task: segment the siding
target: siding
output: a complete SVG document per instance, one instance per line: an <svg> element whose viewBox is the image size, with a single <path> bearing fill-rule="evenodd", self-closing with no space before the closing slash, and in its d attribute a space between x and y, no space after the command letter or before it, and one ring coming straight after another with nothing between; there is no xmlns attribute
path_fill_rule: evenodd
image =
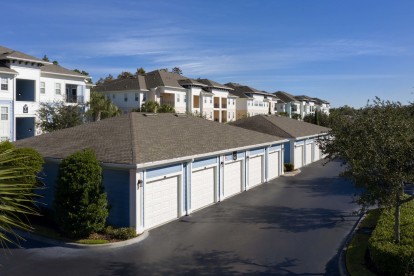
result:
<svg viewBox="0 0 414 276"><path fill-rule="evenodd" d="M121 170L111 170L105 168L103 171L103 181L107 195L109 207L109 215L107 219L107 223L114 226L119 227L129 227L129 209L130 205L129 198L129 171Z"/></svg>

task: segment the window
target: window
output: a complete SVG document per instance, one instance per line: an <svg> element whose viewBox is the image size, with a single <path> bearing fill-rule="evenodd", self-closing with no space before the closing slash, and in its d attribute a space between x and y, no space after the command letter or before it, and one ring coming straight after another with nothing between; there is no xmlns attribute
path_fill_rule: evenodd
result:
<svg viewBox="0 0 414 276"><path fill-rule="evenodd" d="M210 97L210 104L212 104L212 97Z"/></svg>
<svg viewBox="0 0 414 276"><path fill-rule="evenodd" d="M146 93L143 93L143 101L146 101L147 95Z"/></svg>
<svg viewBox="0 0 414 276"><path fill-rule="evenodd" d="M8 107L1 107L1 120L8 120Z"/></svg>
<svg viewBox="0 0 414 276"><path fill-rule="evenodd" d="M61 84L59 83L55 83L55 92L57 95L61 95Z"/></svg>
<svg viewBox="0 0 414 276"><path fill-rule="evenodd" d="M115 97L115 94L112 94L112 99L115 99L116 95Z"/></svg>
<svg viewBox="0 0 414 276"><path fill-rule="evenodd" d="M213 114L214 113L210 112L210 118L213 118Z"/></svg>
<svg viewBox="0 0 414 276"><path fill-rule="evenodd" d="M40 82L40 92L41 94L45 94L45 82Z"/></svg>
<svg viewBox="0 0 414 276"><path fill-rule="evenodd" d="M180 94L177 94L177 102L180 102Z"/></svg>
<svg viewBox="0 0 414 276"><path fill-rule="evenodd" d="M139 93L135 93L135 101L139 101Z"/></svg>
<svg viewBox="0 0 414 276"><path fill-rule="evenodd" d="M126 93L124 93L124 101L127 102L128 100L128 94Z"/></svg>
<svg viewBox="0 0 414 276"><path fill-rule="evenodd" d="M107 95L107 100L110 100L110 95Z"/></svg>
<svg viewBox="0 0 414 276"><path fill-rule="evenodd" d="M204 97L204 103L207 103L207 99L208 98Z"/></svg>
<svg viewBox="0 0 414 276"><path fill-rule="evenodd" d="M183 101L186 102L186 95L184 95L184 97Z"/></svg>
<svg viewBox="0 0 414 276"><path fill-rule="evenodd" d="M8 91L8 78L0 78L1 80L1 90L6 91Z"/></svg>

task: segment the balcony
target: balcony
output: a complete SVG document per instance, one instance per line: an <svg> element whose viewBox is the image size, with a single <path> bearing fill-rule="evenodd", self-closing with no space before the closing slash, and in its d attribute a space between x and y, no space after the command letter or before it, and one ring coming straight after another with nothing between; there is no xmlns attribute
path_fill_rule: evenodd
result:
<svg viewBox="0 0 414 276"><path fill-rule="evenodd" d="M66 103L73 103L82 104L86 103L84 101L84 96L71 95L67 95L66 99Z"/></svg>

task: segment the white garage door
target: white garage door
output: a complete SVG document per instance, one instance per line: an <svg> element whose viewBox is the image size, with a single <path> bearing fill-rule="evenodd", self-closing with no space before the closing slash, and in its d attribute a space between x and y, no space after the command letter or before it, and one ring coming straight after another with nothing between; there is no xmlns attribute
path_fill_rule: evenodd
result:
<svg viewBox="0 0 414 276"><path fill-rule="evenodd" d="M178 186L179 176L173 177L145 183L144 207L144 220L145 228L151 228L169 221L174 219L178 217Z"/></svg>
<svg viewBox="0 0 414 276"><path fill-rule="evenodd" d="M242 187L242 161L237 161L231 163L225 164L224 169L224 182L223 186L224 193L224 197L228 197L241 192L242 190L241 185Z"/></svg>
<svg viewBox="0 0 414 276"><path fill-rule="evenodd" d="M311 163L312 163L312 144L306 144L306 157L305 164L307 165Z"/></svg>
<svg viewBox="0 0 414 276"><path fill-rule="evenodd" d="M278 176L279 176L279 152L277 151L275 152L269 153L269 157L268 162L269 162L268 169L268 179L272 179Z"/></svg>
<svg viewBox="0 0 414 276"><path fill-rule="evenodd" d="M250 187L255 186L261 183L262 183L262 174L263 170L262 163L262 156L255 156L257 157L250 158L249 161L249 185Z"/></svg>
<svg viewBox="0 0 414 276"><path fill-rule="evenodd" d="M197 171L193 171L191 181L191 209L196 210L211 204L214 203L215 195L215 168L213 167L211 168L202 169Z"/></svg>
<svg viewBox="0 0 414 276"><path fill-rule="evenodd" d="M294 153L294 168L297 169L302 167L303 163L303 146L295 146Z"/></svg>
<svg viewBox="0 0 414 276"><path fill-rule="evenodd" d="M314 150L314 161L318 161L320 158L320 151L319 147L317 143L314 143L313 152Z"/></svg>

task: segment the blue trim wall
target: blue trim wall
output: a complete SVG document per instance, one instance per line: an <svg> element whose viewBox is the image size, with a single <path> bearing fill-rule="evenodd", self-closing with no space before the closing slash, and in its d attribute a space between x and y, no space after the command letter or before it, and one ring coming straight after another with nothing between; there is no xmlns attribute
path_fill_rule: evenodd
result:
<svg viewBox="0 0 414 276"><path fill-rule="evenodd" d="M249 150L249 156L253 156L255 155L262 154L266 151L265 150L264 148L259 148L257 149Z"/></svg>
<svg viewBox="0 0 414 276"><path fill-rule="evenodd" d="M244 159L245 157L245 152L239 152L241 151L237 152L237 160ZM233 155L232 153L230 154L225 155L225 161L232 161L233 159Z"/></svg>
<svg viewBox="0 0 414 276"><path fill-rule="evenodd" d="M103 182L107 196L108 200L108 204L110 208L109 213L107 220L108 224L118 227L129 227L129 206L130 208L129 199L129 170L112 170L104 168L103 171Z"/></svg>
<svg viewBox="0 0 414 276"><path fill-rule="evenodd" d="M290 142L285 142L284 145L284 163L292 163L290 159Z"/></svg>
<svg viewBox="0 0 414 276"><path fill-rule="evenodd" d="M192 165L192 168L195 169L204 167L212 165L215 165L217 161L217 157L211 157L213 158L199 159L194 161Z"/></svg>
<svg viewBox="0 0 414 276"><path fill-rule="evenodd" d="M173 173L177 173L181 172L182 165L181 164L177 164L161 167L160 167L149 169L146 170L146 178L148 179L161 176L164 175Z"/></svg>

